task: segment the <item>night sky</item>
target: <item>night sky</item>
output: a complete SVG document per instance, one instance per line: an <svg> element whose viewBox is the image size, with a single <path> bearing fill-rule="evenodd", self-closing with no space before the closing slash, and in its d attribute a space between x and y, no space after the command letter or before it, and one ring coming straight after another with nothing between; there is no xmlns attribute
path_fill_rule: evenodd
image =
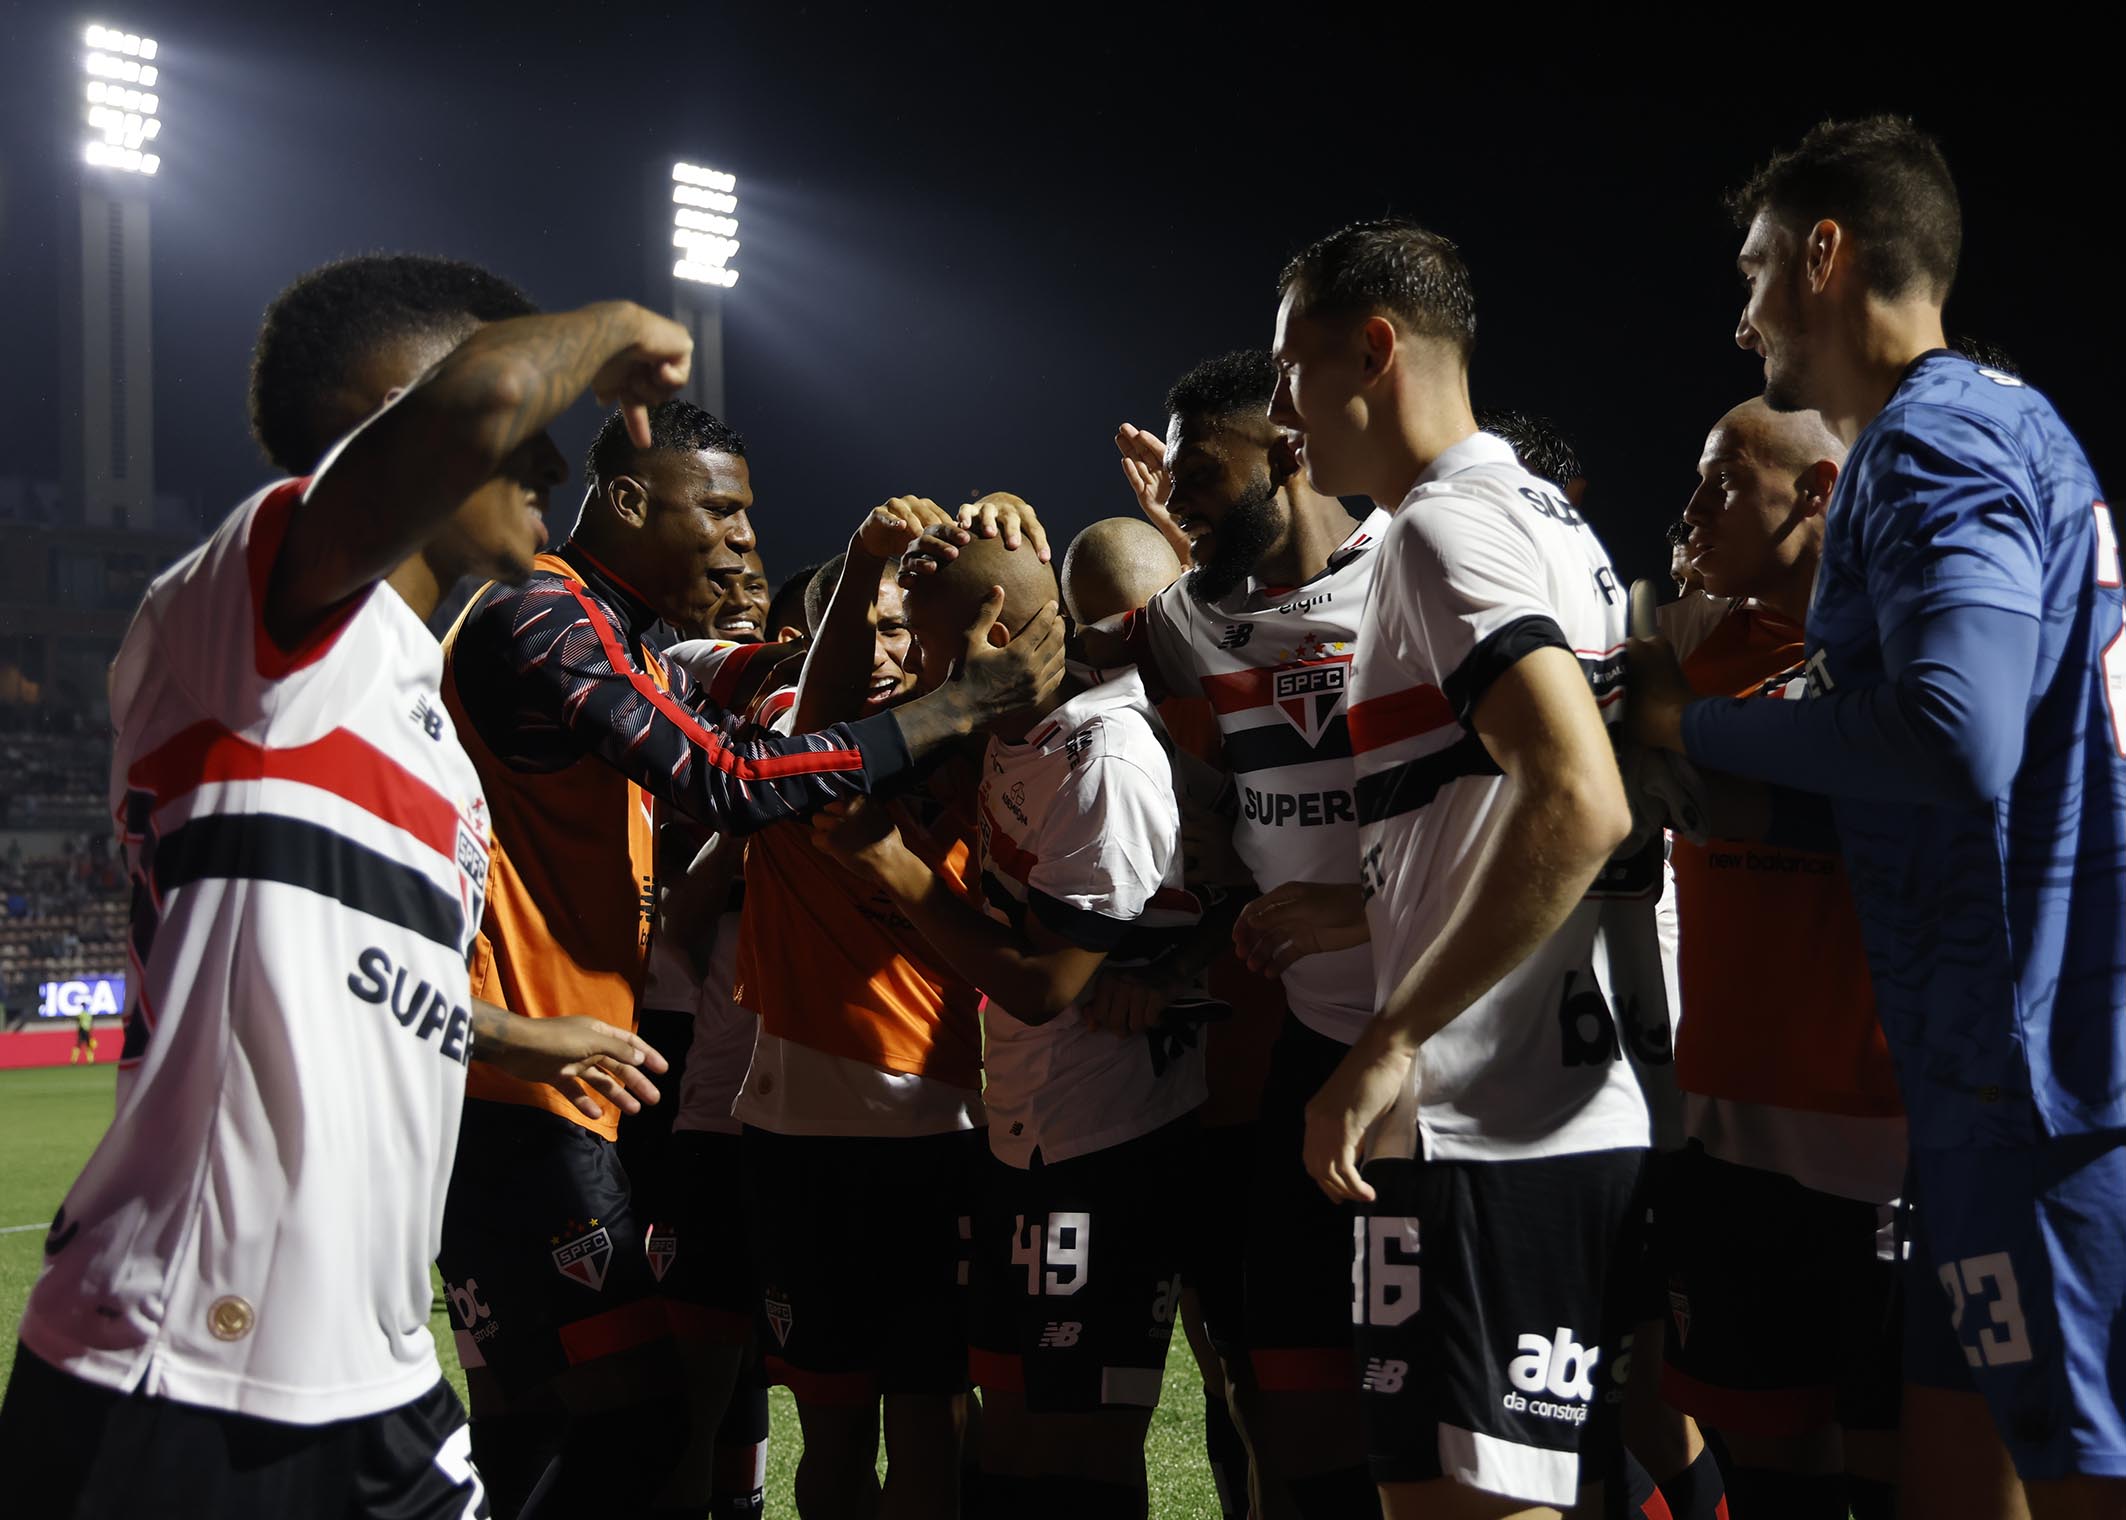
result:
<svg viewBox="0 0 2126 1520"><path fill-rule="evenodd" d="M670 231L658 174L681 156L738 174L742 279L727 301L728 412L750 439L760 532L772 576L833 551L868 505L908 490L950 501L1000 486L1024 493L1062 530L1133 508L1109 440L1123 419L1159 427L1164 387L1200 357L1269 341L1277 269L1295 247L1347 220L1396 210L1462 241L1480 297L1475 400L1548 412L1576 442L1591 471L1590 513L1627 572L1666 565L1659 527L1682 509L1705 428L1761 384L1761 366L1730 339L1741 295L1717 193L1820 116L1889 108L1910 112L1942 137L1964 194L1968 236L1949 326L2002 344L2057 403L2115 489L2121 476L2112 234L2120 138L2108 97L2045 74L2042 103L2018 110L1999 87L2013 73L1977 32L1953 69L1916 59L1901 44L1812 45L1778 64L1707 40L1704 61L1663 60L1618 34L1579 43L1501 10L1521 50L1341 25L1309 39L1326 10L1109 13L1091 8L578 5L564 8L138 1L99 13L17 2L0 17L0 474L57 478L58 229L74 185L81 26L94 19L159 37L164 169L153 184L158 480L217 517L268 475L245 429L243 384L258 314L289 277L332 256L375 249L443 252L490 264L550 307L645 293L651 251ZM555 432L576 461L597 419L585 402ZM554 502L564 528L579 496L573 483Z"/></svg>

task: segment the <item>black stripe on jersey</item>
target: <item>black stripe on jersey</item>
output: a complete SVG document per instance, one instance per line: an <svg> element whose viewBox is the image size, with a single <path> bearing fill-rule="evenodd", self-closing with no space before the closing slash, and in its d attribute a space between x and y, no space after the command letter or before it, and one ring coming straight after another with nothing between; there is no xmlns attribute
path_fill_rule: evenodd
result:
<svg viewBox="0 0 2126 1520"><path fill-rule="evenodd" d="M1481 640L1453 673L1442 684L1442 690L1458 720L1466 727L1471 724L1474 710L1495 679L1538 648L1555 647L1572 654L1573 648L1553 618L1535 613L1510 621Z"/></svg>
<svg viewBox="0 0 2126 1520"><path fill-rule="evenodd" d="M197 817L161 837L155 856L155 884L162 896L188 883L208 879L240 879L273 881L310 890L374 917L395 924L457 951L463 942L463 911L459 903L418 871L320 825L304 820L270 814L228 814Z"/></svg>
<svg viewBox="0 0 2126 1520"><path fill-rule="evenodd" d="M1282 720L1220 735L1228 771L1235 775L1277 767L1301 765L1318 761L1349 760L1353 754L1345 715L1339 714L1323 729L1319 743L1310 745L1297 728Z"/></svg>
<svg viewBox="0 0 2126 1520"><path fill-rule="evenodd" d="M1472 733L1447 747L1374 774L1358 777L1354 802L1361 827L1428 806L1446 784L1463 777L1502 775L1479 738Z"/></svg>
<svg viewBox="0 0 2126 1520"><path fill-rule="evenodd" d="M1051 932L1080 948L1104 953L1115 950L1133 926L1131 921L1117 919L1064 902L1036 889L1029 888L1027 905L1034 917Z"/></svg>

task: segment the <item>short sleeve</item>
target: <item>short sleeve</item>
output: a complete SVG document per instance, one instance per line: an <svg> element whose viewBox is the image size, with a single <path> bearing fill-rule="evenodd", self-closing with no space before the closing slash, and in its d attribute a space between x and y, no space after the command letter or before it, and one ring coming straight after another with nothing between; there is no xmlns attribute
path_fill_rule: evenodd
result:
<svg viewBox="0 0 2126 1520"><path fill-rule="evenodd" d="M1050 931L1086 949L1111 950L1160 888L1179 846L1180 821L1170 773L1154 774L1128 757L1098 755L1071 775L1068 793L1049 808L1033 848L1037 861L1028 875L1029 907Z"/></svg>
<svg viewBox="0 0 2126 1520"><path fill-rule="evenodd" d="M1399 513L1396 526L1409 525L1382 547L1383 562L1377 574L1392 585L1388 630L1407 666L1439 686L1455 715L1466 727L1489 685L1526 655L1541 647L1571 648L1551 611L1548 581L1537 548L1523 529L1494 502L1444 493L1418 499Z"/></svg>
<svg viewBox="0 0 2126 1520"><path fill-rule="evenodd" d="M1856 513L1862 563L1882 642L1913 619L1955 607L1980 605L2040 618L2043 602L2043 525L2019 451L1980 422L1944 408L1907 406L1866 441L1858 457L1848 462L1857 488L1846 497L1845 509Z"/></svg>
<svg viewBox="0 0 2126 1520"><path fill-rule="evenodd" d="M1184 581L1177 581L1149 600L1144 607L1126 614L1122 627L1124 642L1153 699L1201 695L1200 680L1190 656L1187 628L1187 609L1181 600L1186 594Z"/></svg>

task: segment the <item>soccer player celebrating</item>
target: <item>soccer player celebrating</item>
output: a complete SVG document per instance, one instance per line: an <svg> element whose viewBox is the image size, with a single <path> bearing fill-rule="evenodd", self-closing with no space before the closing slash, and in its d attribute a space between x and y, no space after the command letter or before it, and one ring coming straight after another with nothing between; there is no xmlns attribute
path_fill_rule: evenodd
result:
<svg viewBox="0 0 2126 1520"><path fill-rule="evenodd" d="M1051 688L1060 676L1061 628L1051 610L1021 648L973 651L933 694L902 709L796 737L735 726L644 644L656 621L689 626L714 616L717 574L742 569L754 497L743 439L719 419L679 400L656 408L641 438L610 417L589 452L587 494L572 536L519 587L484 589L446 640L445 690L487 790L499 846L474 984L514 1011L541 1018L577 1011L632 1028L655 889L649 800L666 800L708 829L735 835L874 788L906 772L915 760ZM549 1504L590 1502L617 1442L644 1452L640 1481L651 1491L682 1445L687 1401L671 1396L678 1374L624 1171L613 1153L614 1114L591 1120L537 1088L475 1065L445 1227L442 1272L456 1286L477 1278L494 1329L473 1392L475 1449L517 1488L544 1480ZM552 1400L570 1410L553 1472L542 1480Z"/></svg>
<svg viewBox="0 0 2126 1520"><path fill-rule="evenodd" d="M626 1032L576 1017L539 1025L472 1002L465 970L487 884L488 822L478 779L439 700L440 657L424 623L442 589L466 573L521 578L541 540L545 494L562 469L543 427L585 388L640 414L684 381L691 344L681 328L623 302L543 317L508 283L469 265L414 256L351 259L305 276L274 301L258 343L250 402L256 435L287 480L257 494L151 586L112 670L113 796L133 875L132 982L115 1118L53 1224L0 1423L0 1464L27 1513L57 1516L282 1516L298 1513L452 1517L487 1513L458 1403L442 1382L430 1334L430 1274L470 1053L532 1081L584 1079L625 1108L637 1102L614 1072L660 1064Z"/></svg>
<svg viewBox="0 0 2126 1520"><path fill-rule="evenodd" d="M1734 1517L1889 1517L1899 1375L1892 1216L1906 1166L1905 1123L1876 1014L1851 890L1835 857L1755 842L1674 841L1682 1011L1676 1059L1691 1145L1665 1172L1656 1209L1668 1279L1665 1394L1671 1404L1718 1428L1727 1448L1727 1492ZM1685 517L1691 558L1709 593L1696 601L1723 614L1707 628L1670 627L1693 688L1706 696L1777 697L1801 690L1802 628L1821 557L1825 512L1846 448L1812 411L1774 412L1759 398L1731 409L1708 434ZM1768 936L1795 953L1765 955Z"/></svg>
<svg viewBox="0 0 2126 1520"><path fill-rule="evenodd" d="M1632 825L1602 711L1618 705L1626 607L1605 552L1559 489L1526 472L1503 442L1474 428L1466 375L1476 316L1466 269L1453 243L1409 222L1349 226L1304 250L1285 270L1274 346L1281 377L1270 417L1291 431L1313 487L1395 505L1360 639L1349 718L1379 1011L1306 1111L1306 1165L1332 1196L1364 1202L1353 1271L1366 1436L1389 1516L1549 1515L1569 1506L1616 1461L1610 1399L1628 1305L1619 1301L1649 1120L1619 1025L1638 1007L1666 1002L1614 981L1603 920L1618 909L1651 915L1646 899L1604 903L1587 892Z"/></svg>
<svg viewBox="0 0 2126 1520"><path fill-rule="evenodd" d="M1267 417L1278 375L1265 354L1244 351L1202 363L1170 389L1165 439L1126 425L1116 440L1146 516L1174 524L1189 549L1190 571L1123 624L1120 640L1087 628L1084 647L1097 665L1134 659L1154 696L1208 697L1240 800L1233 844L1263 895L1244 910L1235 944L1256 970L1280 975L1291 1015L1279 1035L1261 1101L1244 1241L1244 1341L1248 1366L1247 1432L1265 1489L1305 1520L1361 1516L1376 1504L1350 1382L1350 1207L1326 1199L1299 1163L1303 1108L1371 1016L1374 974L1358 887L1358 820L1344 693L1387 514L1375 511L1362 523L1307 481L1294 446Z"/></svg>
<svg viewBox="0 0 2126 1520"><path fill-rule="evenodd" d="M1850 450L1830 504L1808 627L1807 701L1698 699L1665 649L1646 645L1632 668L1632 729L1713 769L1830 797L1872 968L1877 1008L1908 1116L1916 1228L1909 1265L1901 1485L1906 1513L1953 1517L2018 1513L2017 1472L2036 1516L2126 1515L2126 1376L2119 1306L2126 1293L2126 690L2115 530L2086 456L2049 403L2025 384L1948 351L1940 316L1958 261L1962 214L1938 145L1906 120L1885 117L1817 126L1734 196L1747 296L1736 340L1765 359L1766 402L1777 411L1815 410ZM1794 793L1773 793L1780 834L1802 827Z"/></svg>
<svg viewBox="0 0 2126 1520"><path fill-rule="evenodd" d="M1184 1215L1172 1198L1188 1185L1204 1077L1198 1030L1172 1021L1132 1034L1096 1027L1078 1000L1103 964L1153 963L1188 935L1201 911L1183 887L1179 811L1169 754L1135 671L1093 686L1075 678L1039 710L992 726L980 780L981 874L989 915L943 883L881 813L818 824L821 843L881 885L943 960L987 995L983 1020L991 1160L973 1240L973 1379L982 1390L983 1513L1144 1516L1147 1504L1143 1449L1179 1298ZM998 614L989 637L1007 639L1056 593L1054 576L1038 557L983 538L908 585L907 608L928 680L973 614Z"/></svg>

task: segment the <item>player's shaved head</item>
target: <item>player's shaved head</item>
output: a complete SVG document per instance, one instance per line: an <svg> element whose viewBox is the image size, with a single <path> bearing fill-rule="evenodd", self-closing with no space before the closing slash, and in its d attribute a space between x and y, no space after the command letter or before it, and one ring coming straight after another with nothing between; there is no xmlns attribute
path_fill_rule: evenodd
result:
<svg viewBox="0 0 2126 1520"><path fill-rule="evenodd" d="M1714 427L1715 441L1722 438L1763 463L1797 473L1824 459L1842 465L1848 449L1815 410L1777 411L1761 396L1752 398L1729 410Z"/></svg>
<svg viewBox="0 0 2126 1520"><path fill-rule="evenodd" d="M1000 538L977 538L961 547L957 557L941 565L935 572L917 577L907 591L909 618L919 635L949 627L963 629L970 623L993 586L1002 586L1006 600L998 621L1005 630L1016 633L1047 603L1059 599L1055 573L1030 548L1007 549Z"/></svg>
<svg viewBox="0 0 2126 1520"><path fill-rule="evenodd" d="M1133 517L1115 517L1096 522L1076 535L1065 556L1060 580L1063 605L1078 623L1098 622L1142 606L1181 575L1182 565L1164 536L1146 520Z"/></svg>

